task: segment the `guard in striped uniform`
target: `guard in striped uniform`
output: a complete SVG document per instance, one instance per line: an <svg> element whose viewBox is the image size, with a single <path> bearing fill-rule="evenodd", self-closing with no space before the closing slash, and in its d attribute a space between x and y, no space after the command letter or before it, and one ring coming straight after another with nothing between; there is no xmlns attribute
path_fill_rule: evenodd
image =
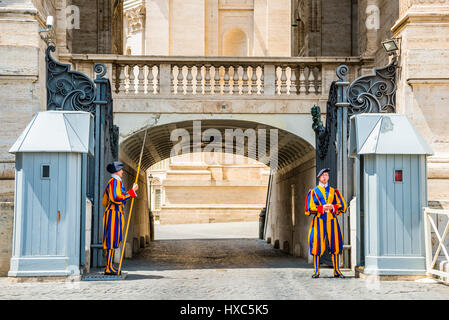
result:
<svg viewBox="0 0 449 320"><path fill-rule="evenodd" d="M124 209L127 199L132 198L130 197L136 198L136 192L138 189L138 185L134 184L132 189L130 189L127 193L122 183L123 165L121 162L115 162L107 165L107 171L112 174L110 179L107 185L103 196L102 203L105 208L103 219L103 249L106 250L106 263L105 274L117 274L118 269L113 266L114 249L119 248L123 237L125 221L124 216Z"/></svg>
<svg viewBox="0 0 449 320"><path fill-rule="evenodd" d="M329 175L330 168L326 168L321 170L318 175L319 185L309 191L305 201L305 215L314 215L310 225L308 237L309 241L310 254L313 255L314 265L314 271L313 278L318 278L320 273L319 269L320 259L325 250L325 239L327 235L334 271L334 277L344 278L339 269L339 257L343 249L343 239L341 230L337 218L339 216L346 211L347 207L346 203L339 190L333 188L328 185Z"/></svg>

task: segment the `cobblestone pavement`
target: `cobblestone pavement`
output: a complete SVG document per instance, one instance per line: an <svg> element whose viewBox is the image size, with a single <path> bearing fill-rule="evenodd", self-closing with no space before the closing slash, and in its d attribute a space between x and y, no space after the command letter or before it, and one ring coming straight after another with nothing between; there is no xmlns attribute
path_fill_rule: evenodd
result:
<svg viewBox="0 0 449 320"><path fill-rule="evenodd" d="M132 260L126 260L124 269L130 273L125 281L93 282L66 282L12 283L6 278L0 278L0 299L194 299L449 299L449 286L436 283L386 281L378 282L356 279L350 271L343 271L347 279L334 279L330 268L321 269L321 279L311 279L312 267L304 260L292 257L274 249L263 241L245 236L237 238L233 231L254 230L255 223L235 223L226 225L221 232L215 230L217 226L213 226L215 237L229 236L224 239L202 239L199 234L211 236L205 233L206 226L189 226L180 233L184 239L172 240L162 227L155 234L166 240L157 240ZM196 235L199 239L188 239L189 229Z"/></svg>

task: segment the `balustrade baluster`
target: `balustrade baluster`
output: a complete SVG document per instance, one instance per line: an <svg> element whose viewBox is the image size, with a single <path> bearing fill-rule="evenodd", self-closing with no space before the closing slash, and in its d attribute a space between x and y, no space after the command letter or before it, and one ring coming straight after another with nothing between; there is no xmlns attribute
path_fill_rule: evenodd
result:
<svg viewBox="0 0 449 320"><path fill-rule="evenodd" d="M292 95L296 95L297 93L297 77L296 72L297 74L297 68L296 66L292 66L291 69L290 84L289 93Z"/></svg>
<svg viewBox="0 0 449 320"><path fill-rule="evenodd" d="M319 67L315 67L313 70L315 81L314 85L315 87L315 92L316 94L320 94L321 92L321 75Z"/></svg>
<svg viewBox="0 0 449 320"><path fill-rule="evenodd" d="M135 65L134 64L130 64L129 67L129 92L132 93L136 93L135 75L135 68L134 70Z"/></svg>
<svg viewBox="0 0 449 320"><path fill-rule="evenodd" d="M160 86L161 72L160 65L156 65L155 68L152 69L155 70L156 74L154 81L155 93L160 93Z"/></svg>
<svg viewBox="0 0 449 320"><path fill-rule="evenodd" d="M187 94L193 94L193 84L192 80L193 80L192 70L192 66L187 66L187 78L186 76L187 82L187 88L186 90Z"/></svg>
<svg viewBox="0 0 449 320"><path fill-rule="evenodd" d="M211 66L207 65L205 67L205 87L204 91L206 95L208 95L212 93L211 82L211 76L210 74L211 70Z"/></svg>
<svg viewBox="0 0 449 320"><path fill-rule="evenodd" d="M147 90L148 94L154 94L154 80L153 67L152 65L148 65L147 83Z"/></svg>
<svg viewBox="0 0 449 320"><path fill-rule="evenodd" d="M233 66L233 86L232 93L235 94L239 94L239 81L238 66Z"/></svg>
<svg viewBox="0 0 449 320"><path fill-rule="evenodd" d="M242 94L244 95L249 93L248 90L248 79L249 81L248 72L248 66L242 66L242 72L243 70L242 79Z"/></svg>
<svg viewBox="0 0 449 320"><path fill-rule="evenodd" d="M125 69L125 65L119 65L117 66L119 74L118 81L119 85L118 92L121 92L126 93L126 86L125 79L126 81Z"/></svg>
<svg viewBox="0 0 449 320"><path fill-rule="evenodd" d="M184 80L183 71L183 67L182 65L178 65L178 72L177 81L178 79L177 88L177 93L179 94L181 88L182 92L180 93L184 94Z"/></svg>
<svg viewBox="0 0 449 320"><path fill-rule="evenodd" d="M170 92L173 94L175 94L176 90L175 87L176 89L175 83L174 70L175 66L173 65L171 65L170 70Z"/></svg>
<svg viewBox="0 0 449 320"><path fill-rule="evenodd" d="M232 90L232 88L230 88L230 78L229 74L230 66L224 66L224 74L223 81L224 79L223 88L223 94L230 93L230 90Z"/></svg>
<svg viewBox="0 0 449 320"><path fill-rule="evenodd" d="M280 71L279 73L280 67L275 67L275 80L276 78L275 85L275 93L276 95L280 95L281 79L280 81L281 76Z"/></svg>
<svg viewBox="0 0 449 320"><path fill-rule="evenodd" d="M316 93L315 82L315 76L313 70L309 70L309 90L309 94L314 94Z"/></svg>
<svg viewBox="0 0 449 320"><path fill-rule="evenodd" d="M196 79L195 90L195 94L203 94L202 77L202 69L201 65L197 65L199 66L196 66L196 72L197 70Z"/></svg>
<svg viewBox="0 0 449 320"><path fill-rule="evenodd" d="M220 68L220 66L214 66L214 94L220 94L221 92L220 76L219 72Z"/></svg>
<svg viewBox="0 0 449 320"><path fill-rule="evenodd" d="M257 77L257 66L252 66L251 69L252 73L251 80L251 84L249 88L249 94L258 94Z"/></svg>
<svg viewBox="0 0 449 320"><path fill-rule="evenodd" d="M310 73L310 69L307 65L305 68L304 66L304 80L305 94L308 95L309 93L309 81Z"/></svg>
<svg viewBox="0 0 449 320"><path fill-rule="evenodd" d="M280 94L283 95L287 93L287 81L286 68L285 66L281 66L281 70L280 87Z"/></svg>
<svg viewBox="0 0 449 320"><path fill-rule="evenodd" d="M140 64L138 66L137 64L138 73L136 89L138 94L144 93L145 90L144 85L144 65Z"/></svg>

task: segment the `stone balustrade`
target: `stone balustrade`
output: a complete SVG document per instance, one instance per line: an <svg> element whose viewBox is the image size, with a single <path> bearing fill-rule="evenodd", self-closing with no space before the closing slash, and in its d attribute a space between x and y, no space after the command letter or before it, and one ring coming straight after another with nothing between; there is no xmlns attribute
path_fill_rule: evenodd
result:
<svg viewBox="0 0 449 320"><path fill-rule="evenodd" d="M161 98L167 96L189 98L198 98L207 96L243 97L269 96L276 97L316 98L326 96L331 82L336 79L335 70L341 64L360 66L359 58L327 57L309 57L275 58L247 57L168 57L146 56L86 55L72 55L68 60L73 64L75 69L87 73L94 62L103 62L108 66L114 94L121 97L134 96L149 98ZM355 74L359 68L352 68Z"/></svg>

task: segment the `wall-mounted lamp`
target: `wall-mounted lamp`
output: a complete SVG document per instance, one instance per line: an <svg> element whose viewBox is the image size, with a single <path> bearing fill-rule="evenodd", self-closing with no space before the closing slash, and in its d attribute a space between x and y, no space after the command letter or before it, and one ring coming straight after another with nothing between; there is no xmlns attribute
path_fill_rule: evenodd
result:
<svg viewBox="0 0 449 320"><path fill-rule="evenodd" d="M384 42L383 40L382 45L388 54L389 55L397 55L397 53L396 53L399 49L395 39L390 39L385 41Z"/></svg>
<svg viewBox="0 0 449 320"><path fill-rule="evenodd" d="M52 42L53 38L53 37L48 34L55 29L53 29L54 25L54 17L52 16L48 16L46 22L47 29L43 29L39 28L38 32L40 35L41 39L45 41L47 44L48 45Z"/></svg>

